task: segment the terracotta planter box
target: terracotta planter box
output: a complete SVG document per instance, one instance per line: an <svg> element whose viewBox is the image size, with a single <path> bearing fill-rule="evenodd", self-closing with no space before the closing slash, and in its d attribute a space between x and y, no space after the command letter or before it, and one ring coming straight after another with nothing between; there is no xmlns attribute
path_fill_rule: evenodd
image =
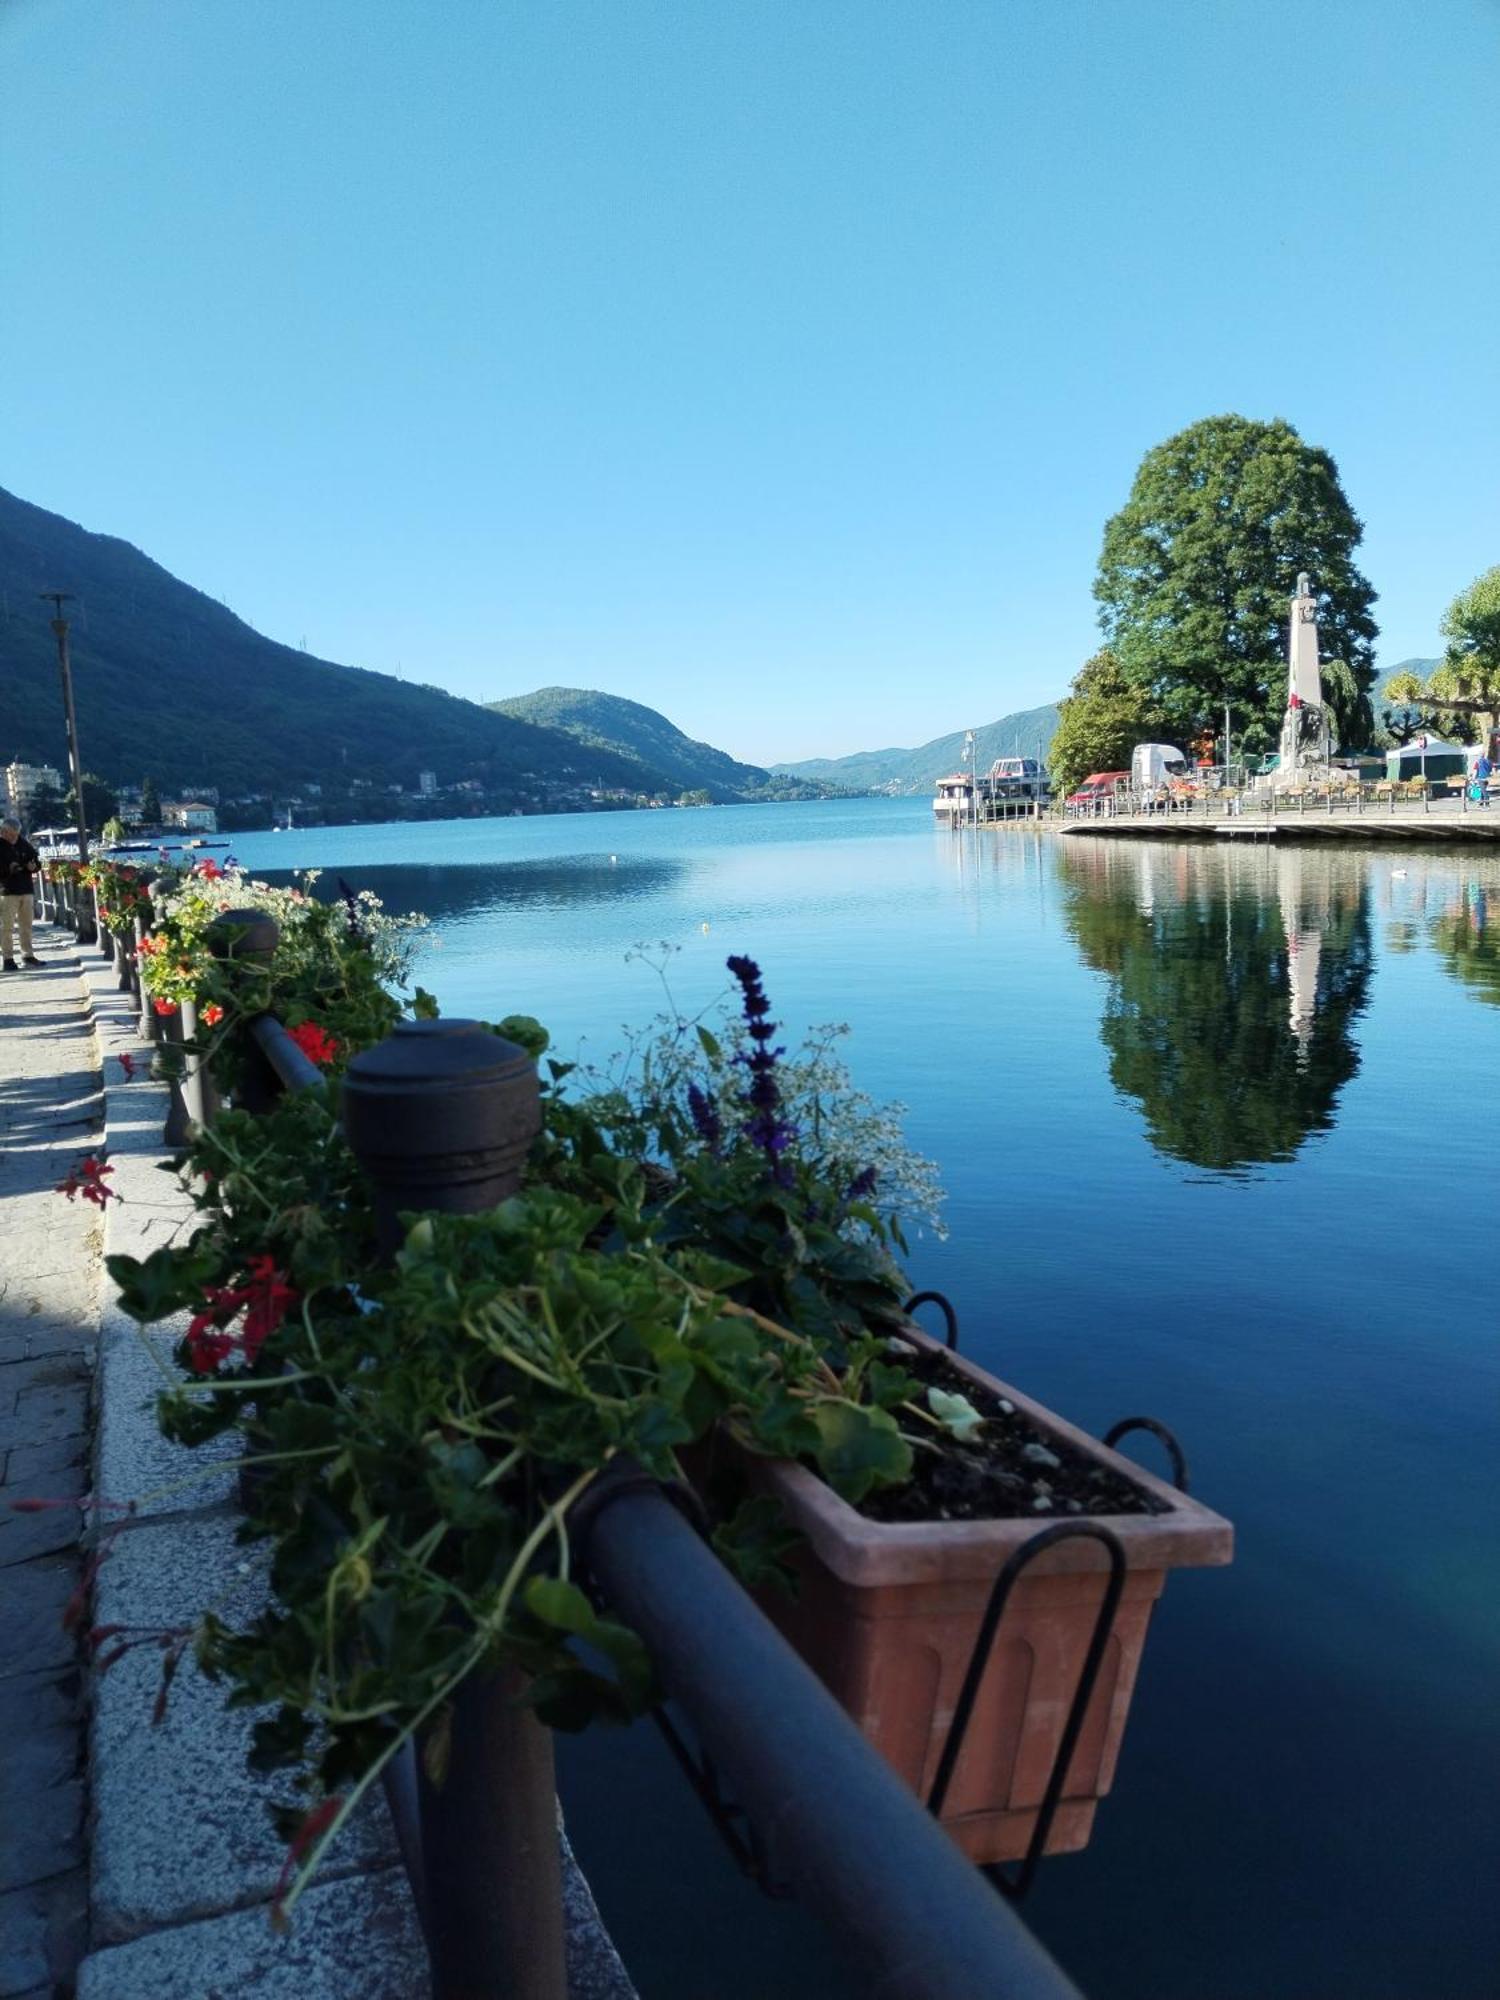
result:
<svg viewBox="0 0 1500 2000"><path fill-rule="evenodd" d="M1228 1564L1234 1536L1230 1523L956 1354L957 1370L1015 1404L1044 1436L1066 1440L1167 1504L1165 1513L889 1524L866 1520L814 1475L795 1463L747 1459L753 1484L778 1496L803 1536L800 1596L768 1593L761 1606L897 1771L924 1800L930 1791L995 1575L1009 1556L1057 1518L1092 1521L1113 1531L1123 1547L1128 1568L1114 1626L1046 1846L1047 1853L1077 1851L1088 1841L1097 1802L1110 1788L1153 1604L1172 1568ZM1019 1859L1026 1853L1106 1585L1109 1559L1101 1545L1080 1539L1044 1551L1014 1583L942 1812L943 1823L966 1853L980 1864Z"/></svg>

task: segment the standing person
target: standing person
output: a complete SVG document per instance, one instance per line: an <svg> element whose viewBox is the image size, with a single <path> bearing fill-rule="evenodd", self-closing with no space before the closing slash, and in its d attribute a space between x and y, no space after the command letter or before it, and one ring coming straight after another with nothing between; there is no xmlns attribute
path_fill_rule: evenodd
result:
<svg viewBox="0 0 1500 2000"><path fill-rule="evenodd" d="M1489 800L1488 792L1489 782L1496 769L1486 750L1482 750L1473 768L1470 798L1482 806L1488 806Z"/></svg>
<svg viewBox="0 0 1500 2000"><path fill-rule="evenodd" d="M3 970L18 970L13 950L13 932L18 926L22 962L29 967L39 966L41 962L32 952L32 882L40 867L39 855L21 833L19 824L13 817L0 821L0 945L3 949Z"/></svg>

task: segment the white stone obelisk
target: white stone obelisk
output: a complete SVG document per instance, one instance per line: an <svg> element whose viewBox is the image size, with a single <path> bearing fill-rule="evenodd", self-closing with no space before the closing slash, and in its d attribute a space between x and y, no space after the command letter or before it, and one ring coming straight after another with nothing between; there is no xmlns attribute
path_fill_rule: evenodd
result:
<svg viewBox="0 0 1500 2000"><path fill-rule="evenodd" d="M1282 727L1277 785L1308 779L1316 771L1326 776L1331 750L1329 722L1323 702L1319 664L1316 602L1307 572L1298 575L1297 592L1291 602L1288 654L1289 681L1287 706Z"/></svg>

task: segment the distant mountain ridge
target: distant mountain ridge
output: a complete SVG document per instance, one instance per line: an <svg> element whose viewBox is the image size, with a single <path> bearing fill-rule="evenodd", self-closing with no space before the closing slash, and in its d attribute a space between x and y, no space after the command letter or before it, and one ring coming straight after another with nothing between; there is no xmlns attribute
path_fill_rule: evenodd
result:
<svg viewBox="0 0 1500 2000"><path fill-rule="evenodd" d="M883 791L898 794L932 791L937 779L959 769L967 732L959 730L932 740L916 749L893 749L858 752L844 757L773 764L773 771L857 789ZM1012 713L975 730L975 756L977 767L984 772L997 757L1046 755L1059 722L1056 703Z"/></svg>
<svg viewBox="0 0 1500 2000"><path fill-rule="evenodd" d="M602 750L584 760L569 738L436 689L324 660L264 637L214 599L178 579L129 543L91 531L0 489L0 759L66 767L54 637L37 593L56 589L70 592L71 650L84 764L112 782L136 782L151 774L166 792L199 782L232 793L288 794L307 784L415 791L421 769L434 771L441 786L470 780L499 805L532 806L585 796L588 784L635 785L636 765Z"/></svg>
<svg viewBox="0 0 1500 2000"><path fill-rule="evenodd" d="M650 791L704 791L718 803L772 797L818 796L830 788L797 775L778 783L766 769L741 763L715 747L692 739L657 711L635 701L594 690L550 687L485 704L489 710L541 727L565 733L591 752L599 751L635 764L638 785Z"/></svg>

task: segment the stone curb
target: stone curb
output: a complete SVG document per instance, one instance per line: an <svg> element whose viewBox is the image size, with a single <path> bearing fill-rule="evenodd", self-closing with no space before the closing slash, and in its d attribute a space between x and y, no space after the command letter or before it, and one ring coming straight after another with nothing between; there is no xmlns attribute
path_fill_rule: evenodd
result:
<svg viewBox="0 0 1500 2000"><path fill-rule="evenodd" d="M247 1774L243 1755L255 1715L223 1709L223 1695L187 1657L176 1678L161 1726L150 1725L162 1654L141 1646L94 1682L90 1745L93 1829L91 1909L94 1950L79 1970L79 2000L214 2000L252 1991L273 2000L422 2000L430 1988L416 1914L384 1800L373 1796L350 1823L284 1937L270 1929L269 1906L283 1859L266 1810L267 1789ZM252 1610L265 1596L264 1552L236 1544L234 1439L191 1452L161 1438L154 1406L177 1334L165 1328L146 1339L119 1307L107 1271L101 1277L96 1491L114 1501L141 1503L98 1571L95 1623L184 1624L211 1603L234 1617ZM192 1225L192 1199L159 1165L169 1090L149 1077L150 1045L140 1041L134 1007L101 957L81 954L103 1079L102 1141L121 1200L106 1207L104 1254L144 1255ZM564 1884L571 2000L636 2000L564 1836ZM120 1054L131 1057L136 1075L127 1081Z"/></svg>

